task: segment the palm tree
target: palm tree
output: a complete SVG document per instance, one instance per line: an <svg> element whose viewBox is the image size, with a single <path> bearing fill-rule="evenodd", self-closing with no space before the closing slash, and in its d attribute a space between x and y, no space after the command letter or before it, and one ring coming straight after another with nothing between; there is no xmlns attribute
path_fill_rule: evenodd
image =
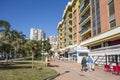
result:
<svg viewBox="0 0 120 80"><path fill-rule="evenodd" d="M29 49L32 54L32 70L34 67L34 54L37 46L37 42L34 40L28 40L27 45Z"/></svg>
<svg viewBox="0 0 120 80"><path fill-rule="evenodd" d="M43 49L45 52L49 52L51 48L51 46L49 42L49 40L44 40L43 43Z"/></svg>
<svg viewBox="0 0 120 80"><path fill-rule="evenodd" d="M25 38L25 35L21 32L15 31L17 30L12 30L11 33L12 37L11 35L12 43L12 44L14 48L14 53L15 55L19 55L18 52L22 43L23 46L22 42Z"/></svg>
<svg viewBox="0 0 120 80"><path fill-rule="evenodd" d="M0 21L0 29L1 27L0 33L2 30L3 35L1 37L3 38L0 38L1 40L0 39L1 47L4 47L3 51L5 54L7 62L8 60L8 56L9 52L7 51L10 51L10 48L9 49L8 46L10 47L10 36L11 36L10 31L10 25L7 21L1 20Z"/></svg>
<svg viewBox="0 0 120 80"><path fill-rule="evenodd" d="M36 52L35 57L36 58L40 57L41 58L42 46L42 42L43 41L39 40L35 42L38 43L36 45L36 49L35 54Z"/></svg>
<svg viewBox="0 0 120 80"><path fill-rule="evenodd" d="M5 30L7 33L10 29L10 25L7 21L1 20L0 21L0 27L6 28L5 29Z"/></svg>
<svg viewBox="0 0 120 80"><path fill-rule="evenodd" d="M28 40L26 39L22 39L20 42L19 47L20 45L18 52L18 54L19 52L22 57L27 57L29 55L29 51L27 45L26 44Z"/></svg>

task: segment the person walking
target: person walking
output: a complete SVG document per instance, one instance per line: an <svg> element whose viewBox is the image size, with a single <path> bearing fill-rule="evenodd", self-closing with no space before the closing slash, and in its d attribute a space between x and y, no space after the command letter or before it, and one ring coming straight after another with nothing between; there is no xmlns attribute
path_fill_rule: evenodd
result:
<svg viewBox="0 0 120 80"><path fill-rule="evenodd" d="M89 71L92 71L93 62L93 58L90 56L89 56L87 61L89 66Z"/></svg>
<svg viewBox="0 0 120 80"><path fill-rule="evenodd" d="M49 55L46 55L46 60L45 58L46 64L46 66L49 66L50 64L50 59Z"/></svg>
<svg viewBox="0 0 120 80"><path fill-rule="evenodd" d="M82 59L81 66L82 64L82 68L81 71L85 71L86 73L86 68L87 64L86 66L87 61L85 55Z"/></svg>

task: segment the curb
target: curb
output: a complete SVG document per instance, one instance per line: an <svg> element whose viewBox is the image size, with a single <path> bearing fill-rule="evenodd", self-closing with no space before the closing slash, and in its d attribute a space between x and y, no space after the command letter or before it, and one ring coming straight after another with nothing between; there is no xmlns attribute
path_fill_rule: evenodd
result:
<svg viewBox="0 0 120 80"><path fill-rule="evenodd" d="M61 74L59 73L56 74L51 76L50 76L44 79L45 80L52 80Z"/></svg>

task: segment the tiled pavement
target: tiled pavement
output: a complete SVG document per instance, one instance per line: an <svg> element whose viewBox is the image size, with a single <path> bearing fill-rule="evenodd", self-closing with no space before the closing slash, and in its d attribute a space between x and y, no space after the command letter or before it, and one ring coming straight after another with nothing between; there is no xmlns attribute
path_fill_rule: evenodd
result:
<svg viewBox="0 0 120 80"><path fill-rule="evenodd" d="M81 69L81 65L80 64L75 62L66 61L54 60L56 61L51 61L50 64L51 64L51 68L52 68L59 72L61 74L59 76L54 79L55 80L120 80L120 75L115 75L110 72L106 72L102 69L104 68L95 67L95 71L89 72L90 71L84 72L82 72Z"/></svg>

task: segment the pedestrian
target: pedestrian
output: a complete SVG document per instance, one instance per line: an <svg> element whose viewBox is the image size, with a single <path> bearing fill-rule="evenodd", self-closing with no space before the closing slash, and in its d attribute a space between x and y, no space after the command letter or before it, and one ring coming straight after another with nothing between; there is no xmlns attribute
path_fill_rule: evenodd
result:
<svg viewBox="0 0 120 80"><path fill-rule="evenodd" d="M87 64L86 65L87 61L85 55L82 59L81 66L82 64L82 69L81 70L86 72L86 68Z"/></svg>
<svg viewBox="0 0 120 80"><path fill-rule="evenodd" d="M48 55L46 55L46 60L45 58L46 64L46 66L49 66L50 62L49 64L50 59Z"/></svg>
<svg viewBox="0 0 120 80"><path fill-rule="evenodd" d="M87 60L89 67L89 71L92 71L93 63L93 58L90 56L88 56L88 60Z"/></svg>

